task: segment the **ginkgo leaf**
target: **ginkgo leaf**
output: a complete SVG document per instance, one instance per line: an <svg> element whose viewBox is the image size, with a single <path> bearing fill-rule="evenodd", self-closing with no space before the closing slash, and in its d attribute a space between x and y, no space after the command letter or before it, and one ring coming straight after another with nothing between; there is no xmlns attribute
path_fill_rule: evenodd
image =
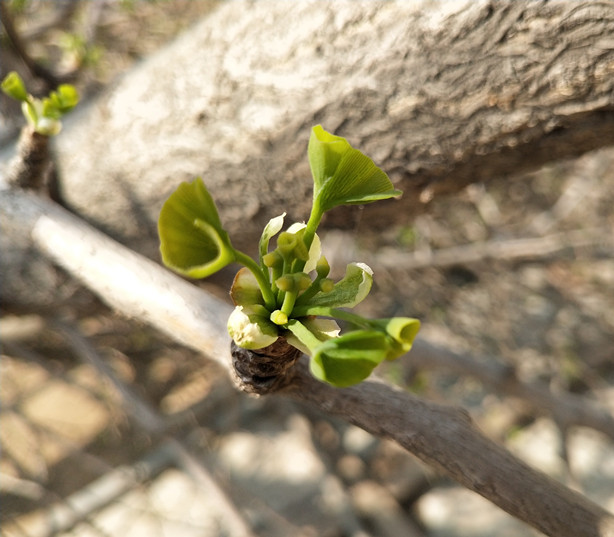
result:
<svg viewBox="0 0 614 537"><path fill-rule="evenodd" d="M270 239L275 235L282 229L284 220L286 213L284 212L283 214L273 218L268 222L264 229L259 242L259 251L260 263L263 264L263 259L266 254L267 256Z"/></svg>
<svg viewBox="0 0 614 537"><path fill-rule="evenodd" d="M386 358L388 360L393 360L406 353L412 348L415 339L419 331L421 324L418 319L405 317L397 317L386 319L380 319L369 321L369 325L375 328L385 331L392 340L391 350Z"/></svg>
<svg viewBox="0 0 614 537"><path fill-rule="evenodd" d="M69 84L63 84L58 87L56 91L51 92L48 101L50 106L56 109L63 114L69 111L77 105L79 101L79 95L75 87ZM46 101L44 98L43 102L45 106Z"/></svg>
<svg viewBox="0 0 614 537"><path fill-rule="evenodd" d="M308 355L312 355L314 350L309 345L313 346L315 342L316 348L324 341L328 339L337 337L340 331L340 327L334 319L314 318L308 318L299 323L310 333L308 338L305 337L306 332L298 330L292 331L285 335L285 338L288 343ZM297 323L293 322L291 327L296 328Z"/></svg>
<svg viewBox="0 0 614 537"><path fill-rule="evenodd" d="M264 300L257 280L254 274L248 269L243 267L236 274L230 290L230 295L232 300L235 305L248 306L252 306L256 304L264 305Z"/></svg>
<svg viewBox="0 0 614 537"><path fill-rule="evenodd" d="M315 377L337 387L347 387L358 383L367 378L378 364L385 360L390 348L386 335L381 332L366 330L357 330L336 338L328 339L318 347L310 361L310 370Z"/></svg>
<svg viewBox="0 0 614 537"><path fill-rule="evenodd" d="M301 302L301 296L299 296L293 314L298 317L304 315L320 314L316 309L321 307L332 308L352 308L366 298L371 288L373 281L373 272L368 265L361 263L350 263L346 269L346 273L343 279L336 283L331 291L327 293L319 293L309 299L305 302ZM314 307L314 312L309 310Z"/></svg>
<svg viewBox="0 0 614 537"><path fill-rule="evenodd" d="M248 307L236 306L228 320L227 327L229 334L237 345L237 346L248 349L257 349L267 347L276 341L278 337L277 327L266 318L259 315Z"/></svg>
<svg viewBox="0 0 614 537"><path fill-rule="evenodd" d="M1 84L1 88L3 92L12 98L20 101L24 101L28 100L28 95L23 80L16 71L10 71Z"/></svg>
<svg viewBox="0 0 614 537"><path fill-rule="evenodd" d="M315 192L320 192L325 184L335 173L344 154L352 148L345 138L334 135L326 131L319 125L313 126L308 146L308 158L314 182L314 186Z"/></svg>
<svg viewBox="0 0 614 537"><path fill-rule="evenodd" d="M190 183L181 183L163 205L158 222L158 227L161 244L160 248L164 264L180 273L193 278L204 278L214 273L235 260L235 253L227 233L222 227L216 207L201 178L197 179Z"/></svg>
<svg viewBox="0 0 614 537"><path fill-rule="evenodd" d="M365 155L352 147L344 138L330 134L319 125L313 127L308 148L308 155L314 181L314 206L320 214L340 205L351 204L362 204L400 196L402 192L395 189L388 176Z"/></svg>

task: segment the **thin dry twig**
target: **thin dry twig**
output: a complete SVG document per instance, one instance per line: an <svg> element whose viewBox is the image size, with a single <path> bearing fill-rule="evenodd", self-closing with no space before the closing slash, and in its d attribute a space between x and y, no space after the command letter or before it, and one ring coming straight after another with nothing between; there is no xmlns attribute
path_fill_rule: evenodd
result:
<svg viewBox="0 0 614 537"><path fill-rule="evenodd" d="M487 387L499 394L519 398L539 413L545 413L551 416L563 432L574 426L590 427L603 433L614 441L614 416L605 409L584 397L569 393L552 393L547 385L521 382L512 367L502 363L495 359L486 357L479 359L468 354L455 352L419 338L415 342L411 352L404 358L402 363L424 369L438 369L454 374L473 377L479 380Z"/></svg>
<svg viewBox="0 0 614 537"><path fill-rule="evenodd" d="M444 267L462 264L469 264L491 259L504 260L539 259L583 247L599 246L610 249L614 248L614 241L610 232L604 229L589 229L562 232L540 237L504 240L495 240L450 247L437 250L421 250L413 252L400 252L392 249L382 248L373 258L367 260L372 266L408 270L413 270L431 267Z"/></svg>

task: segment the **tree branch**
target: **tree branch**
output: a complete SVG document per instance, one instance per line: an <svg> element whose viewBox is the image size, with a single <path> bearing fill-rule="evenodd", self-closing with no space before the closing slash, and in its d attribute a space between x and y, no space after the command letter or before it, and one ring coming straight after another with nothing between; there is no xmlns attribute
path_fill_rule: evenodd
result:
<svg viewBox="0 0 614 537"><path fill-rule="evenodd" d="M549 414L564 432L573 426L589 427L601 432L614 441L614 416L588 399L571 393L552 393L548 386L535 383L530 384L519 380L514 369L492 358L477 359L469 355L452 351L420 339L415 344L404 363L422 369L438 369L451 374L470 376L479 380L488 388L499 394L515 397L530 405L536 412Z"/></svg>
<svg viewBox="0 0 614 537"><path fill-rule="evenodd" d="M505 510L548 535L560 537L614 537L614 516L577 493L526 465L478 431L465 411L423 400L376 380L345 389L335 389L314 379L308 372L305 359L294 368L288 384L280 393L315 406L325 412L337 415L375 435L393 439L424 462L442 471L466 487L482 495ZM7 220L16 221L30 233L36 248L81 280L111 306L124 314L148 322L177 340L207 355L230 370L230 347L225 325L231 307L173 275L161 267L122 246L50 202L25 192L4 191L0 197L0 211Z"/></svg>
<svg viewBox="0 0 614 537"><path fill-rule="evenodd" d="M614 244L614 240L607 229L586 229L565 231L551 234L546 236L504 240L498 239L455 246L434 250L418 250L414 252L402 252L397 249L389 248L381 248L374 254L364 253L364 257L372 266L390 268L396 268L401 267L405 270L415 270L430 267L444 267L474 263L492 259L513 261L525 259L533 260L552 256L558 253L591 246L608 247Z"/></svg>
<svg viewBox="0 0 614 537"><path fill-rule="evenodd" d="M476 428L467 412L462 409L441 405L426 401L394 388L380 381L372 380L350 388L336 389L318 381L309 374L305 361L295 368L295 378L286 393L297 400L306 401L331 414L339 416L377 436L394 440L425 463L442 472L467 488L476 492L519 519L552 537L607 536L614 535L614 517L583 497L549 477L531 468L502 447L486 437Z"/></svg>

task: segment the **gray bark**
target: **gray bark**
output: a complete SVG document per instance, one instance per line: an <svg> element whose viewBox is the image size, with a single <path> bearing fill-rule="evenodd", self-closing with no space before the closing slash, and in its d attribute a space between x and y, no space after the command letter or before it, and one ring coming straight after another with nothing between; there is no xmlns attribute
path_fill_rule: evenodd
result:
<svg viewBox="0 0 614 537"><path fill-rule="evenodd" d="M55 145L62 201L73 211L137 251L157 260L156 220L163 201L178 183L202 175L219 205L222 218L236 245L251 251L263 225L273 216L287 210L290 222L308 217L312 183L305 151L311 126L320 123L328 130L344 136L383 167L405 194L401 200L366 205L361 218L375 227L408 220L436 195L457 191L470 182L511 175L614 143L614 2L476 1L452 2L226 2L161 52L129 72L93 103L74 114ZM3 248L12 253L3 257L2 272L14 276L4 283L5 298L19 302L25 300L19 262L31 263L27 241L5 233ZM58 275L38 282L39 299L28 301L33 305L55 302ZM357 208L338 208L323 222L327 227L353 225ZM41 273L54 271L39 259Z"/></svg>

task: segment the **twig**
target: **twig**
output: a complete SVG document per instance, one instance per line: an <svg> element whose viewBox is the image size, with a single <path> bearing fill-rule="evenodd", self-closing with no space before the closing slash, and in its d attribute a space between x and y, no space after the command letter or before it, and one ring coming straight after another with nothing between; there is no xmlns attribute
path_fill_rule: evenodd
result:
<svg viewBox="0 0 614 537"><path fill-rule="evenodd" d="M553 394L546 385L521 382L516 375L514 369L491 358L478 359L470 355L451 351L422 339L417 339L410 353L404 358L402 363L424 369L441 369L453 374L470 376L480 380L483 384L499 394L516 397L529 404L539 413L547 413L552 416L557 425L564 431L573 426L583 426L592 428L603 433L614 441L614 417L609 412L583 397L569 393Z"/></svg>
<svg viewBox="0 0 614 537"><path fill-rule="evenodd" d="M469 489L479 493L506 511L548 535L560 537L614 537L614 516L584 497L551 478L533 469L481 433L464 410L423 400L376 380L343 389L337 389L318 381L309 374L306 360L302 358L292 370L288 386L281 393L298 401L308 403L328 413L339 416L375 435L392 439L429 465L443 472ZM0 210L7 219L19 219L20 225L32 230L31 236L37 248L78 278L114 308L149 323L187 345L204 353L230 369L229 340L224 327L231 307L170 273L163 268L122 246L50 202L27 193L8 191L0 195Z"/></svg>
<svg viewBox="0 0 614 537"><path fill-rule="evenodd" d="M302 359L294 370L295 377L284 393L300 401L308 402L329 413L341 417L375 435L394 440L425 463L452 478L465 487L478 493L514 516L550 536L563 537L606 537L614 536L614 516L581 495L567 488L559 482L533 469L481 433L464 410L422 400L377 380L367 381L351 388L337 389L318 381L309 374L306 361Z"/></svg>
<svg viewBox="0 0 614 537"><path fill-rule="evenodd" d="M372 260L366 260L374 266L407 270L413 270L431 267L442 267L479 262L490 259L504 260L533 259L551 256L557 253L581 247L600 245L609 248L614 247L614 241L610 233L601 229L593 230L578 230L556 233L541 237L506 240L496 240L451 247L437 250L422 250L409 253L405 253L390 249L381 249Z"/></svg>
<svg viewBox="0 0 614 537"><path fill-rule="evenodd" d="M6 190L0 192L0 212L5 220L12 220L24 229L31 229L34 244L43 254L48 255L103 298L110 305L125 315L149 323L178 342L203 353L227 369L230 362L229 353L230 339L226 331L226 322L231 309L228 303L207 294L146 258L124 247L86 224L80 219L50 201L26 192Z"/></svg>

